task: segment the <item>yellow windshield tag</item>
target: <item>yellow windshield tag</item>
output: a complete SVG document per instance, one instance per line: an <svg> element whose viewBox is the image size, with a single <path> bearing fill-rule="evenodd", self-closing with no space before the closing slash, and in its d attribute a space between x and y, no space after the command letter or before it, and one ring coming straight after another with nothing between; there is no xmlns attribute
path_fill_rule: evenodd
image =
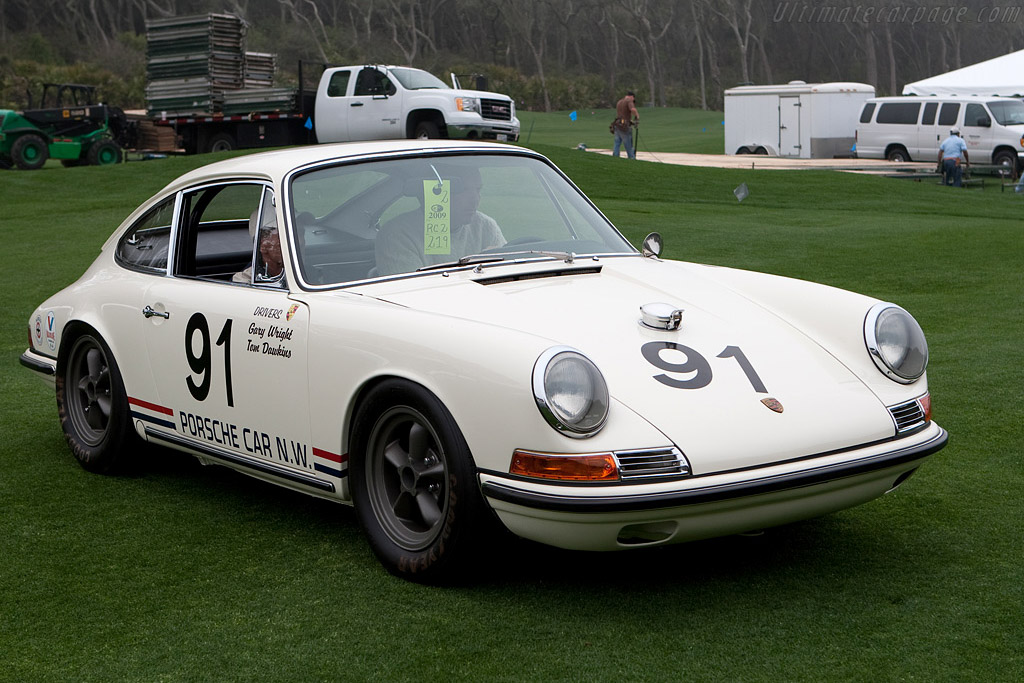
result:
<svg viewBox="0 0 1024 683"><path fill-rule="evenodd" d="M450 181L424 180L424 254L451 255Z"/></svg>

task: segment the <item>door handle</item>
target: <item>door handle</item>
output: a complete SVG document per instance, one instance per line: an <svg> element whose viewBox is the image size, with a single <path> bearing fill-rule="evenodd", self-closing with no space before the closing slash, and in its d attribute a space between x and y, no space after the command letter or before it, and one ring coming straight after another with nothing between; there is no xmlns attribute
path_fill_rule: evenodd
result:
<svg viewBox="0 0 1024 683"><path fill-rule="evenodd" d="M159 312L154 309L150 306L146 305L142 311L143 317L150 318L155 316L157 317L161 317L165 319L169 319L170 313L165 311L166 312Z"/></svg>
<svg viewBox="0 0 1024 683"><path fill-rule="evenodd" d="M354 102L350 104L350 106L355 107L359 107L364 106L364 103L362 102Z"/></svg>

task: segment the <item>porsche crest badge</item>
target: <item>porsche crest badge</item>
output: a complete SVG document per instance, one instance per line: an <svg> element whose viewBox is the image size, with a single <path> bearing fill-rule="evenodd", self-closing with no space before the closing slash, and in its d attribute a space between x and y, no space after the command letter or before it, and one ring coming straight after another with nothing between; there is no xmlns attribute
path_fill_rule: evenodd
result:
<svg viewBox="0 0 1024 683"><path fill-rule="evenodd" d="M777 413L782 413L784 410L784 408L780 401L774 398L765 398L760 400L764 405L773 411Z"/></svg>

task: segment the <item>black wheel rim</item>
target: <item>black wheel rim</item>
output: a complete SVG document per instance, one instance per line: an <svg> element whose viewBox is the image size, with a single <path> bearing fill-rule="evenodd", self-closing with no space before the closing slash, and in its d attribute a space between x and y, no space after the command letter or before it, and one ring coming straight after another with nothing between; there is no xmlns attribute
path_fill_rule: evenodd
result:
<svg viewBox="0 0 1024 683"><path fill-rule="evenodd" d="M112 406L111 375L108 359L102 348L92 338L84 337L76 342L69 357L67 375L66 397L68 414L77 435L89 446L96 446L105 438L110 423Z"/></svg>
<svg viewBox="0 0 1024 683"><path fill-rule="evenodd" d="M386 411L376 423L370 436L367 455L366 482L369 500L374 514L384 531L395 544L408 551L419 551L430 545L442 531L448 511L449 489L447 460L436 433L427 419L417 411L407 406L399 406Z"/></svg>

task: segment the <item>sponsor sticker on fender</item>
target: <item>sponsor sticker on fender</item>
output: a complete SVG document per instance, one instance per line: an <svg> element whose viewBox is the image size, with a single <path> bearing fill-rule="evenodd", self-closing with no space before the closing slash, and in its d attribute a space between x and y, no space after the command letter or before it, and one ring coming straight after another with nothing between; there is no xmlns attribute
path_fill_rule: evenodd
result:
<svg viewBox="0 0 1024 683"><path fill-rule="evenodd" d="M56 350L55 318L54 312L50 311L47 314L46 328L45 333L47 344L51 351Z"/></svg>

